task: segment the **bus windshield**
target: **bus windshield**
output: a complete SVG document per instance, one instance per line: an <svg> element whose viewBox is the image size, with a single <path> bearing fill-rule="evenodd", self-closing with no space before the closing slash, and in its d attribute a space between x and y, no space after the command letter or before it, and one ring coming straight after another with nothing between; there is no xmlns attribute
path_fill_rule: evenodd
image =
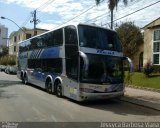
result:
<svg viewBox="0 0 160 128"><path fill-rule="evenodd" d="M118 37L116 33L116 32L106 29L95 27L84 25L80 25L78 26L79 32L79 37L80 47L86 47L100 49L107 50L111 50L120 52L122 51L121 42L120 42Z"/></svg>
<svg viewBox="0 0 160 128"><path fill-rule="evenodd" d="M93 83L106 83L113 84L122 83L123 81L123 61L121 57L105 56L101 55L87 54L87 57L89 61L88 70L89 71L84 71L84 64L82 58L81 61L81 67L80 65L81 71L81 80L82 82Z"/></svg>

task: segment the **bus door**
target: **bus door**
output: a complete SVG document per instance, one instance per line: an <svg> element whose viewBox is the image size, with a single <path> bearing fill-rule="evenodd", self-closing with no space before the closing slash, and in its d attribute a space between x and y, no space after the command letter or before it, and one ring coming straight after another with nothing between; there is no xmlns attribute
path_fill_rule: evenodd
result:
<svg viewBox="0 0 160 128"><path fill-rule="evenodd" d="M75 91L79 88L78 81L78 71L79 59L78 48L78 44L77 31L75 27L73 26L68 26L66 27L65 28L65 50L66 66L66 74L68 79L64 80L66 81L63 83L67 85L64 85L64 95L65 95L73 99L76 99L77 95L77 91Z"/></svg>

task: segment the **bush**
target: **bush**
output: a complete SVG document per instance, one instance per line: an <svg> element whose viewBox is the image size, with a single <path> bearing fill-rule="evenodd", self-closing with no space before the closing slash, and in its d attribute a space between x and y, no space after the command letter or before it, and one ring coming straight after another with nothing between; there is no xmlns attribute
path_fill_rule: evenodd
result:
<svg viewBox="0 0 160 128"><path fill-rule="evenodd" d="M154 65L152 67L153 69L153 73L160 73L160 65Z"/></svg>
<svg viewBox="0 0 160 128"><path fill-rule="evenodd" d="M0 59L0 64L3 65L16 65L16 56L14 55L5 55L7 56L2 56Z"/></svg>
<svg viewBox="0 0 160 128"><path fill-rule="evenodd" d="M148 78L150 75L153 71L153 67L150 61L148 61L144 66L144 73Z"/></svg>

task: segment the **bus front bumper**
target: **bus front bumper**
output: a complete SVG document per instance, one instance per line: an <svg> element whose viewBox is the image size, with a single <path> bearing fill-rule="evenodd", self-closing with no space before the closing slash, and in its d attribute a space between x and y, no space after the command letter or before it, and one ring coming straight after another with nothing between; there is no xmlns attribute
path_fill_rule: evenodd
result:
<svg viewBox="0 0 160 128"><path fill-rule="evenodd" d="M121 92L117 92L103 93L92 93L80 92L79 101L92 100L104 99L119 98L123 96L124 96L124 91L119 91Z"/></svg>

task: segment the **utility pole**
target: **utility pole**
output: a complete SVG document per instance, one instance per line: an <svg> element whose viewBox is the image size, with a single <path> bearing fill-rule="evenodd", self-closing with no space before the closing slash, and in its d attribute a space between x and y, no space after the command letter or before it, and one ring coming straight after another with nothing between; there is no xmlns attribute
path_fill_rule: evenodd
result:
<svg viewBox="0 0 160 128"><path fill-rule="evenodd" d="M113 29L113 11L115 10L111 9L111 29Z"/></svg>
<svg viewBox="0 0 160 128"><path fill-rule="evenodd" d="M30 21L30 23L34 23L34 35L37 35L36 26L40 21L41 20L37 19L36 13L37 13L35 9L33 13L32 11L32 14L33 20Z"/></svg>

